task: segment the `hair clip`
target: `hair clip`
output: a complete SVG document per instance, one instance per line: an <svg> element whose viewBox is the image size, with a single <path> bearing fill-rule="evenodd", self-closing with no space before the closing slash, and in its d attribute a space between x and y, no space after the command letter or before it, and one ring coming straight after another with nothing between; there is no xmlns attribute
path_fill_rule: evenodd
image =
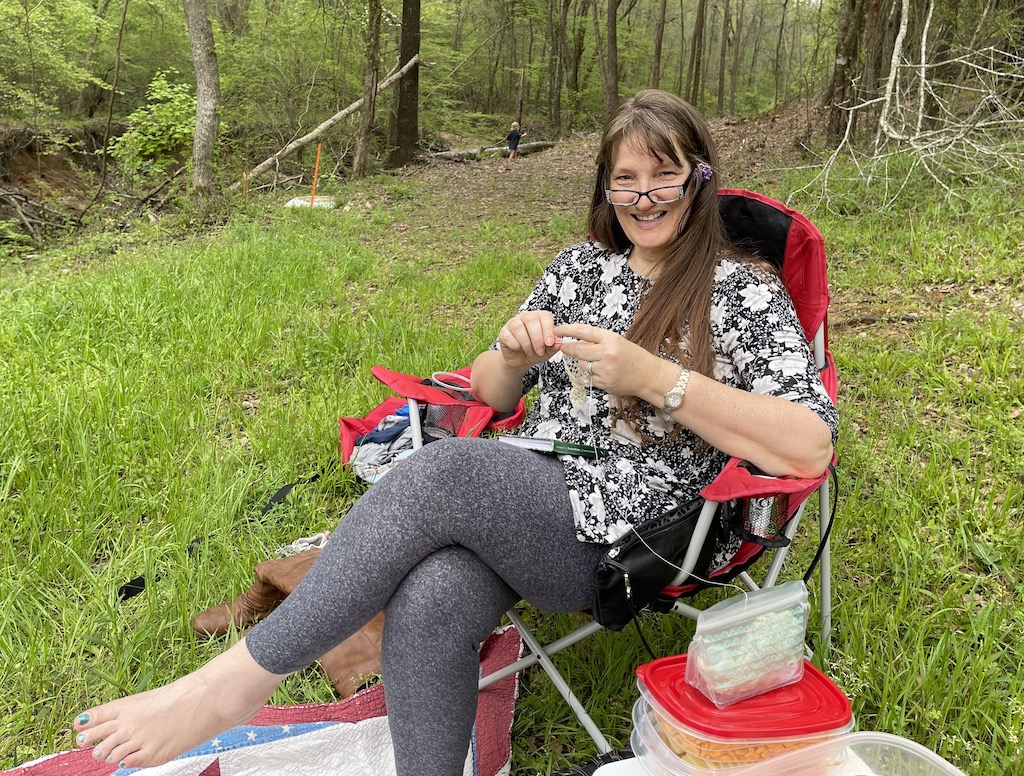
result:
<svg viewBox="0 0 1024 776"><path fill-rule="evenodd" d="M713 170L710 165L705 162L699 162L697 166L700 171L702 180L706 181L710 180L713 175Z"/></svg>

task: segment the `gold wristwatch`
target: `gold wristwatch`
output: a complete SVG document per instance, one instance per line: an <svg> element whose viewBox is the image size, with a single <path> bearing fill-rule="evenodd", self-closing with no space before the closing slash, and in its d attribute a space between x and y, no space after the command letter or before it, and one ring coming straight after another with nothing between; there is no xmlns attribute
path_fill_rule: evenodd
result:
<svg viewBox="0 0 1024 776"><path fill-rule="evenodd" d="M689 379L690 373L688 369L682 367L680 375L674 387L664 394L662 411L670 414L681 406L685 394Z"/></svg>

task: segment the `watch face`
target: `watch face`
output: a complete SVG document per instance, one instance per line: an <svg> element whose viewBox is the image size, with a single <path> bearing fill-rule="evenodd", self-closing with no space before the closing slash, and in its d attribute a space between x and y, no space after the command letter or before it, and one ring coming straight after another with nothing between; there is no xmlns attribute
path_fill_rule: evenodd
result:
<svg viewBox="0 0 1024 776"><path fill-rule="evenodd" d="M682 397L679 393L671 392L665 396L665 407L671 410L677 409L681 404Z"/></svg>

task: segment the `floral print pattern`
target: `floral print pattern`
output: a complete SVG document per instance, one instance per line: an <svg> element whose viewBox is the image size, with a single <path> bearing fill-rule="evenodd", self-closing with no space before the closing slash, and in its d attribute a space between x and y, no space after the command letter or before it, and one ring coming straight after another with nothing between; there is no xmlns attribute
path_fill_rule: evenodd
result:
<svg viewBox="0 0 1024 776"><path fill-rule="evenodd" d="M701 447L702 440L685 428L673 439L664 441L677 424L668 416L649 404L641 404L642 426L656 441L645 441L614 413L616 400L597 388L588 388L587 399L580 409L573 408L569 398L571 384L559 354L533 369L524 377L524 392L538 385L540 390L517 434L591 444L610 451L609 457L596 460L561 455L579 540L609 544L630 528L697 497L725 465L728 456L713 448ZM716 355L715 379L725 384L753 392L786 398L812 408L831 427L834 443L838 426L837 413L821 382L787 292L775 275L725 254L718 261L712 289L711 329ZM574 245L557 254L520 310L551 310L556 323L587 323L625 335L651 282L631 271L627 255L614 252L595 241ZM719 556L738 547L738 538L719 550Z"/></svg>

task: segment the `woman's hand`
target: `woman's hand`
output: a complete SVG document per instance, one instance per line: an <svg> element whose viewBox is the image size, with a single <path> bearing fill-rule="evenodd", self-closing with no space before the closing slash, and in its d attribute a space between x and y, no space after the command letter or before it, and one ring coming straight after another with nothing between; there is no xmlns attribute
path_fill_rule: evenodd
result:
<svg viewBox="0 0 1024 776"><path fill-rule="evenodd" d="M638 396L645 385L649 384L667 363L643 348L612 331L585 324L566 324L554 327L553 332L559 339L559 347L563 354L578 359L582 370L590 374L593 386L617 396ZM563 338L572 338L568 342Z"/></svg>
<svg viewBox="0 0 1024 776"><path fill-rule="evenodd" d="M546 361L558 352L553 314L546 310L521 312L508 321L500 330L498 336L501 356L506 367L515 370L525 370L532 366Z"/></svg>
<svg viewBox="0 0 1024 776"><path fill-rule="evenodd" d="M501 412L509 412L514 409L522 395L522 378L531 367L548 360L559 351L552 312L544 310L519 313L502 326L498 334L499 349L485 351L478 355L471 368L471 389L475 397Z"/></svg>

